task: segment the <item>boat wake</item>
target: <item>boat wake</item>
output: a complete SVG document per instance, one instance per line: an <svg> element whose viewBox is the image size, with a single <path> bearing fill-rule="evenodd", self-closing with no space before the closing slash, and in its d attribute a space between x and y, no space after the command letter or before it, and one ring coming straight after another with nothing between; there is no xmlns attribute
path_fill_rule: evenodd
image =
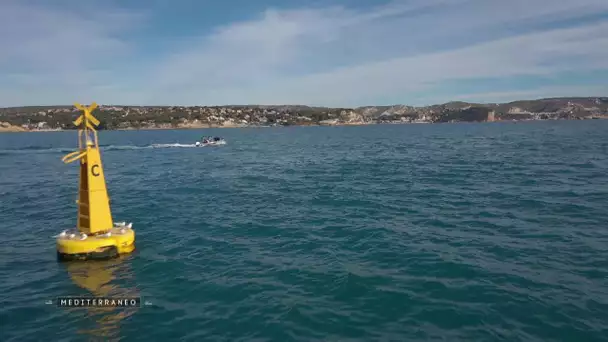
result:
<svg viewBox="0 0 608 342"><path fill-rule="evenodd" d="M196 145L194 144L186 144L175 143L171 144L154 144L149 146L149 147L154 148L185 148L196 147Z"/></svg>
<svg viewBox="0 0 608 342"><path fill-rule="evenodd" d="M197 147L196 144L167 143L167 144L135 145L112 145L100 146L101 152L107 151L130 150L173 148L192 148ZM73 148L52 147L34 146L17 149L0 149L0 156L4 155L21 154L31 154L64 153L73 151Z"/></svg>

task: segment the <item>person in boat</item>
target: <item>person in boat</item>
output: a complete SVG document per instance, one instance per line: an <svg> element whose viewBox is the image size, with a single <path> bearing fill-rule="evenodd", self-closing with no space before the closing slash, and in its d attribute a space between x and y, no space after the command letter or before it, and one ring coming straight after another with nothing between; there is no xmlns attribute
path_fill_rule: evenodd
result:
<svg viewBox="0 0 608 342"><path fill-rule="evenodd" d="M220 141L222 139L219 137L214 137L213 141L214 140L216 142Z"/></svg>

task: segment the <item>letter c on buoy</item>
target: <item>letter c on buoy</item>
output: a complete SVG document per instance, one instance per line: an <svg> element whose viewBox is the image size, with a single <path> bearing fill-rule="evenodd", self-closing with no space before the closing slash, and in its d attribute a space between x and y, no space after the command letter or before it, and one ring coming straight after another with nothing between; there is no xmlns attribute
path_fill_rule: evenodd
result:
<svg viewBox="0 0 608 342"><path fill-rule="evenodd" d="M100 175L100 174L97 170L99 167L100 166L96 164L92 166L91 171L92 175L96 177Z"/></svg>

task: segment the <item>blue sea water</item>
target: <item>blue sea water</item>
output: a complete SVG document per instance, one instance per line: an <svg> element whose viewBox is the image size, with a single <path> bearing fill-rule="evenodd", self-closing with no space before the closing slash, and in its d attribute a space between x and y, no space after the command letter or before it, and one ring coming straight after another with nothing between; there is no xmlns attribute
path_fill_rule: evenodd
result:
<svg viewBox="0 0 608 342"><path fill-rule="evenodd" d="M76 132L8 133L0 135L0 341L173 341L608 341L608 121L551 121L522 123L403 125L99 132L103 160L115 221L134 222L137 250L132 255L112 261L84 263L57 263L53 235L76 224L77 166L63 164L59 158L75 149ZM44 303L57 297L81 295L136 295L153 304L136 309L100 308L58 308ZM226 146L197 148L189 146L203 135L219 135L228 139Z"/></svg>

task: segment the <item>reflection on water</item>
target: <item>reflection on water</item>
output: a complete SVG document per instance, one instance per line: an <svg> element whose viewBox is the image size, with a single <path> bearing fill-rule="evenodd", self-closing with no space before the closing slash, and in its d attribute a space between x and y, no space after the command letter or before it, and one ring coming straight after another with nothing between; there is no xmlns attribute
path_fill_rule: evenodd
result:
<svg viewBox="0 0 608 342"><path fill-rule="evenodd" d="M110 297L114 296L129 297L136 297L140 295L136 287L132 270L129 265L130 256L127 256L106 261L70 262L65 264L68 272L74 284L87 291L81 295L89 296ZM139 308L90 307L70 308L74 315L86 314L86 318L90 320L94 328L79 330L79 333L86 335L89 339L107 341L120 339L120 323L135 313Z"/></svg>

